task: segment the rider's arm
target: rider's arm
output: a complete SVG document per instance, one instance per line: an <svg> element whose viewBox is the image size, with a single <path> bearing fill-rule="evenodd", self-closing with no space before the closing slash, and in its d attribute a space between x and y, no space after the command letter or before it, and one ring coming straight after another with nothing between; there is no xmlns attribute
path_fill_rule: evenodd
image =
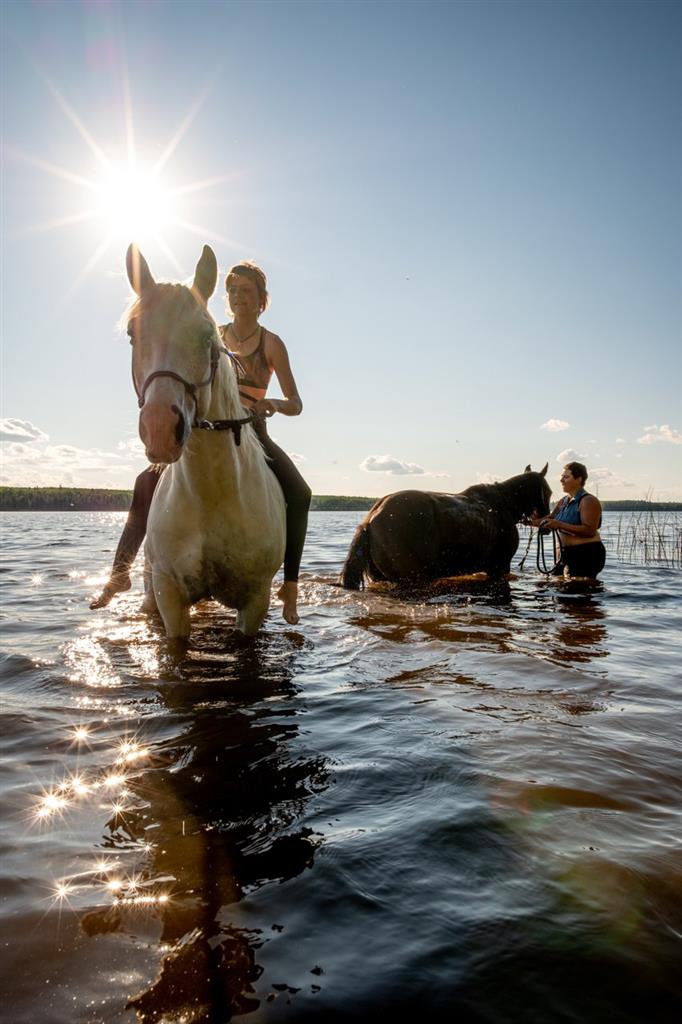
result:
<svg viewBox="0 0 682 1024"><path fill-rule="evenodd" d="M279 337L268 333L266 343L266 356L273 369L285 399L261 399L254 407L254 411L272 415L275 411L290 416L296 416L301 413L303 406L290 365L287 348Z"/></svg>

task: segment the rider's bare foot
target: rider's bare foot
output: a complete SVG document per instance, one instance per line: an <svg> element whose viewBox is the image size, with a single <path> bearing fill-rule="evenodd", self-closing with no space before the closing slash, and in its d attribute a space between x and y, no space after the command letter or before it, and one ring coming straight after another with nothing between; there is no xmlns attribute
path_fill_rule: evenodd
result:
<svg viewBox="0 0 682 1024"><path fill-rule="evenodd" d="M284 618L288 623L294 625L299 623L299 617L297 609L298 585L296 581L284 581L277 594L278 598L283 601L283 608L282 613Z"/></svg>
<svg viewBox="0 0 682 1024"><path fill-rule="evenodd" d="M131 588L131 580L128 573L112 576L104 587L100 595L91 601L89 607L94 610L106 607L117 593L126 591Z"/></svg>

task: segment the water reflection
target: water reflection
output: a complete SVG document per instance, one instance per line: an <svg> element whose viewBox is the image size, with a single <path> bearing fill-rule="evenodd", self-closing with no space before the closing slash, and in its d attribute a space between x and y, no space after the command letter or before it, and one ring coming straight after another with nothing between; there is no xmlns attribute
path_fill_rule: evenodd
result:
<svg viewBox="0 0 682 1024"><path fill-rule="evenodd" d="M422 590L391 588L385 585L372 585L363 593L361 609L350 617L350 622L382 639L401 644L423 640L439 640L501 653L517 653L521 651L536 658L562 664L583 664L608 656L606 614L601 598L602 587L548 586L543 579L539 584L520 577L511 588L508 580L491 582L484 578L466 577L439 581Z"/></svg>
<svg viewBox="0 0 682 1024"><path fill-rule="evenodd" d="M302 638L294 634L267 634L251 644L225 642L224 628L213 626L209 617L196 630L197 642L175 670L175 681L159 683L159 693L168 716L165 739L147 746L138 738L121 741L120 763L107 778L114 795L103 842L109 856L101 864L100 880L109 897L107 906L84 915L81 926L89 935L120 930L133 933L148 930L152 913L164 957L158 977L147 989L131 997L129 1004L145 1022L179 1018L185 1013L193 1022L227 1020L232 1014L249 1012L259 1005L253 985L262 972L256 953L269 937L241 922L238 905L244 896L269 883L292 878L311 866L321 836L296 824L307 801L329 783L325 759L307 753L301 748L298 718L305 708L293 679ZM132 850L141 855L133 872L121 870Z"/></svg>
<svg viewBox="0 0 682 1024"><path fill-rule="evenodd" d="M606 614L600 601L589 594L584 593L576 596L558 594L556 598L556 617L554 635L548 639L552 646L552 654L555 659L581 663L608 656L608 651L605 645L607 639Z"/></svg>

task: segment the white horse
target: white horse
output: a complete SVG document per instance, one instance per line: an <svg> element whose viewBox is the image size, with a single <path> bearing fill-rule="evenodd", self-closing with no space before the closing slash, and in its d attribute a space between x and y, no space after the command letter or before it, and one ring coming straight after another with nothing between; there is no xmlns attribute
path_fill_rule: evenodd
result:
<svg viewBox="0 0 682 1024"><path fill-rule="evenodd" d="M215 290L218 272L214 251L204 245L191 288L178 284L156 283L142 254L131 244L126 257L127 276L138 297L129 312L128 332L132 347L132 376L140 407L139 432L149 462L169 464L155 489L147 524L145 586L148 606L156 604L169 638L187 639L190 632L190 605L209 596L237 610L237 628L248 636L256 634L268 612L272 579L282 563L285 544L285 501L278 481L266 462L265 454L239 398L235 366L221 342L206 303Z"/></svg>

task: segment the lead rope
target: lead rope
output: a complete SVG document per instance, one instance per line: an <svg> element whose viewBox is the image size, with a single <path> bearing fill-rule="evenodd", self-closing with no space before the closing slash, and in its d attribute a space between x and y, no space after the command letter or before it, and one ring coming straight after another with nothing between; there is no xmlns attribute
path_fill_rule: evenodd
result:
<svg viewBox="0 0 682 1024"><path fill-rule="evenodd" d="M542 529L538 529L537 534L536 563L537 570L547 576L551 575L551 569L547 569L544 546L544 539L545 533ZM529 554L533 537L533 528L531 525L525 553L518 565L519 570L523 570L524 566ZM553 552L554 562L555 566L557 562L556 542L557 538L556 532L553 530ZM561 542L559 537L559 546L561 552Z"/></svg>
<svg viewBox="0 0 682 1024"><path fill-rule="evenodd" d="M530 528L527 546L524 554L521 560L518 565L519 570L522 570L529 553L532 540L533 536L533 530L532 525Z"/></svg>
<svg viewBox="0 0 682 1024"><path fill-rule="evenodd" d="M538 571L543 573L547 576L551 575L553 570L561 559L563 554L563 547L557 531L552 531L553 555L554 563L551 569L547 569L545 557L544 544L544 534L541 528L538 531L538 540L536 560ZM557 544L559 549L557 554Z"/></svg>

